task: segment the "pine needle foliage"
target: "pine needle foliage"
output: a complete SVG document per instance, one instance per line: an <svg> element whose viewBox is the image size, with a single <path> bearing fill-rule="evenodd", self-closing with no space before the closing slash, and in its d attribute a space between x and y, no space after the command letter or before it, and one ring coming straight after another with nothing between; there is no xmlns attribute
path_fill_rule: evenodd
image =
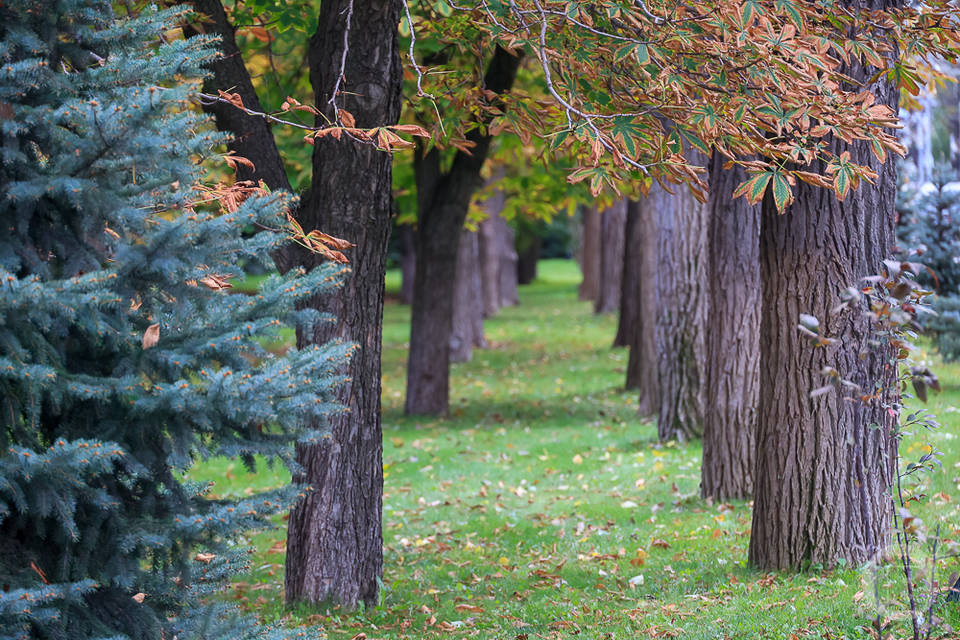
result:
<svg viewBox="0 0 960 640"><path fill-rule="evenodd" d="M148 10L134 16L115 16L111 3L98 0L9 0L0 5L0 371L0 638L240 638L285 635L253 624L210 596L246 561L236 537L245 530L270 526L268 518L296 498L297 488L278 489L237 500L216 499L209 488L183 479L190 464L215 454L239 457L249 466L262 459L294 467L292 445L323 436L300 428L339 410L332 397L350 345L330 344L272 354L263 347L282 329L333 321L297 303L337 284L335 266L270 278L252 295L233 294L221 285L243 275L243 266L262 263L288 239L284 229L290 196L262 192L227 210L197 202L201 167L224 140L187 101L216 51L213 39L161 37L184 17L184 9Z"/></svg>
<svg viewBox="0 0 960 640"><path fill-rule="evenodd" d="M897 207L899 216L898 245L905 259L923 264L929 271L920 274L920 282L936 293L932 306L933 314L923 318L924 329L934 340L941 355L948 361L960 360L960 225L960 184L950 166L936 166L931 182L918 185L906 183L899 189Z"/></svg>

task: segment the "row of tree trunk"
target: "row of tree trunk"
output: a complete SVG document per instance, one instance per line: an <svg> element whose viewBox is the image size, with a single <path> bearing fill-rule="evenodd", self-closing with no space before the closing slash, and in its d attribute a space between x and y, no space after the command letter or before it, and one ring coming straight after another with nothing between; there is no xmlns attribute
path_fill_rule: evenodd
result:
<svg viewBox="0 0 960 640"><path fill-rule="evenodd" d="M618 284L620 319L615 345L630 346L626 387L639 390L639 413L657 416L660 440L683 440L703 436L702 496L718 500L755 496L750 562L767 569L796 569L813 562L829 566L841 559L856 564L867 561L887 545L891 504L884 495L893 474L892 416L886 408L896 402L895 372L885 364L883 354L867 352L870 329L866 320L833 317L838 291L879 270L892 247L896 179L894 166L877 163L863 143L831 142L831 152L847 152L879 173L877 184L865 184L840 203L832 193L801 183L796 189L796 201L781 215L769 195L760 206L730 196L747 177L740 168L724 168L718 155L709 164L710 200L699 204L684 187L672 194L656 184L642 200L606 210L584 214L582 298L594 299L598 313L608 309L605 290ZM886 401L863 405L833 393L811 398L810 392L824 384L823 369L831 365L865 389L883 391ZM816 348L800 337L797 326L800 313L814 314L834 341L828 348ZM620 252L620 274L609 277L604 256ZM886 104L896 104L895 89L885 85L873 88ZM626 248L611 239L607 225L619 224Z"/></svg>

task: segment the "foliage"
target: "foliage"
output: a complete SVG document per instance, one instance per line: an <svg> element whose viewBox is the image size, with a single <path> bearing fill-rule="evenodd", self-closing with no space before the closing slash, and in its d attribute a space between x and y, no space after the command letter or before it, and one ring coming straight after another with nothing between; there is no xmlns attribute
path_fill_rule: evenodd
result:
<svg viewBox="0 0 960 640"><path fill-rule="evenodd" d="M899 249L904 258L918 262L926 268L919 276L919 281L938 293L932 304L935 315L923 319L925 329L935 340L941 355L948 360L960 359L960 228L957 224L960 219L960 183L955 181L953 171L949 166L939 165L934 172L933 180L929 183L917 185L907 182L901 186L898 196L899 223L897 229Z"/></svg>
<svg viewBox="0 0 960 640"><path fill-rule="evenodd" d="M301 427L339 409L330 400L347 347L333 344L273 356L260 345L284 327L328 321L312 311L295 311L296 302L334 284L336 267L268 279L254 295L230 295L230 279L241 275L244 263L270 261L269 254L287 241L289 197L251 185L201 187L200 166L225 139L186 106L213 51L211 39L164 39L169 26L185 18L184 10L146 11L116 18L110 3L98 0L12 1L2 5L0 111L4 140L0 190L0 387L3 405L0 430L0 636L6 638L246 638L285 635L257 626L211 596L247 559L234 540L241 531L269 525L268 517L296 497L293 487L230 500L209 496L209 486L183 479L193 462L217 453L254 465L254 455L291 466L293 441L320 436Z"/></svg>
<svg viewBox="0 0 960 640"><path fill-rule="evenodd" d="M838 2L802 3L787 0L683 3L667 2L628 3L612 0L595 3L528 0L484 2L469 6L441 2L421 4L422 20L414 29L428 44L423 69L411 58L422 100L434 107L421 109L425 126L433 126L435 142L456 144L465 124L457 114L485 111L494 116L491 131L512 131L522 137L538 136L552 151L567 153L579 161L569 180L589 182L594 193L641 174L646 188L653 178L690 183L701 196L706 189L697 169L682 156L685 142L708 154L711 146L748 169L750 176L737 193L757 202L769 185L780 210L790 202L797 179L831 189L842 199L858 182L875 178L871 169L851 162L848 155L833 156L824 143L827 135L869 141L877 158L904 151L889 130L897 118L867 91L848 90L846 74L852 65L865 64L910 91L917 91L918 72L899 58L889 59L894 51L922 62L932 55L955 56L957 16L946 2L927 2L915 9L857 12ZM503 112L478 83L476 69L462 70L431 58L438 42L450 49L471 52L477 60L495 44L524 55L540 70L538 85L510 93ZM443 115L428 122L431 112ZM755 156L765 160L734 160Z"/></svg>

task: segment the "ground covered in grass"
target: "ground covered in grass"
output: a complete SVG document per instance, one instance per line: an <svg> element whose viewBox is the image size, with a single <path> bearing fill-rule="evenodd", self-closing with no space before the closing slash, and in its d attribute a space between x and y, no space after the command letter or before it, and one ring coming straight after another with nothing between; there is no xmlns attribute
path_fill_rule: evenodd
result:
<svg viewBox="0 0 960 640"><path fill-rule="evenodd" d="M809 570L799 575L760 574L744 567L751 521L749 502L710 504L698 498L700 444L657 443L655 425L637 419L635 394L622 391L627 353L610 347L617 319L593 315L591 306L576 300L577 266L569 261L544 261L537 282L521 289L521 306L504 310L484 325L491 348L474 352L474 361L453 366L450 419L413 419L402 416L409 308L395 303L386 308L384 334L384 585L381 605L359 613L324 615L302 607L286 610L282 601L284 528L254 536L253 570L234 586L231 597L271 620L287 617L289 624L319 624L331 638L669 638L869 638L868 624L878 608L874 593L879 590L886 617L896 622L902 615L903 583L892 564L876 569ZM945 390L930 399L929 408L945 426L929 439L943 452L943 470L929 476L921 488L926 498L917 510L930 525L942 520L944 538L960 539L960 442L960 366L935 365ZM277 471L264 470L254 476L230 460L211 460L196 471L198 479L214 481L214 494L249 492L289 480ZM916 459L928 437L919 433L903 447ZM957 626L960 616L947 611L947 621Z"/></svg>

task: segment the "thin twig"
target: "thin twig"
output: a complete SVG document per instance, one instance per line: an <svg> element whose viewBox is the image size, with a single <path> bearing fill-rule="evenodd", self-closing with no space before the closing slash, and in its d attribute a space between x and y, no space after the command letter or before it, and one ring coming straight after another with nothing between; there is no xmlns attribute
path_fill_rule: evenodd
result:
<svg viewBox="0 0 960 640"><path fill-rule="evenodd" d="M340 92L341 83L345 75L346 63L349 50L349 37L351 29L351 23L354 7L354 0L349 0L346 12L346 20L343 37L343 48L339 72L335 83L333 89L331 97L328 103L333 107L335 123L342 124L340 121L339 109L336 103L336 100Z"/></svg>

